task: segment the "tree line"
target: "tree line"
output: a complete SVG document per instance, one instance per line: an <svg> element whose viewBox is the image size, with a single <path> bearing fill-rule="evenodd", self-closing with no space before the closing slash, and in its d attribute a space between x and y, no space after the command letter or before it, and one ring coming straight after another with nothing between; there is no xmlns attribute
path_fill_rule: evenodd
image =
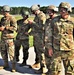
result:
<svg viewBox="0 0 74 75"><path fill-rule="evenodd" d="M22 9L27 10L30 12L31 12L29 7L12 7L12 11L10 13L14 15L19 14L21 14L21 11ZM44 6L39 9L45 13L47 12L46 9L47 11L47 6ZM74 14L74 7L72 7L72 11L73 9L72 14ZM2 5L1 7L0 5L0 15L1 13Z"/></svg>

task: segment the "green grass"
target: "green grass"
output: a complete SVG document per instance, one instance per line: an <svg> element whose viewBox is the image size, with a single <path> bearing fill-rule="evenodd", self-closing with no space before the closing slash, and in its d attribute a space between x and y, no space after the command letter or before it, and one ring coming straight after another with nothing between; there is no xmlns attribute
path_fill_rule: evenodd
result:
<svg viewBox="0 0 74 75"><path fill-rule="evenodd" d="M29 46L32 47L33 45L33 36L29 36Z"/></svg>
<svg viewBox="0 0 74 75"><path fill-rule="evenodd" d="M22 19L22 16L20 15L15 15L14 18L15 16L16 20Z"/></svg>

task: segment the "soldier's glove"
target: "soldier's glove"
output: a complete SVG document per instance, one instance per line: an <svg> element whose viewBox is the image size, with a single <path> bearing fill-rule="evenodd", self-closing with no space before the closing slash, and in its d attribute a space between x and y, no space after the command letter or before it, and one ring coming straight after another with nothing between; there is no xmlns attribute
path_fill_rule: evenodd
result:
<svg viewBox="0 0 74 75"><path fill-rule="evenodd" d="M28 20L29 24L32 24L33 22L33 20Z"/></svg>
<svg viewBox="0 0 74 75"><path fill-rule="evenodd" d="M4 27L8 30L10 27L11 26L8 26Z"/></svg>

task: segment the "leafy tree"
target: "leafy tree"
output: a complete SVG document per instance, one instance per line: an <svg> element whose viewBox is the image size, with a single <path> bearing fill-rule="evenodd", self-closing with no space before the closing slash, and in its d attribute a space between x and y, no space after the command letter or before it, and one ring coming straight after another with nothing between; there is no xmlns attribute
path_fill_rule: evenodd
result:
<svg viewBox="0 0 74 75"><path fill-rule="evenodd" d="M30 11L30 8L28 7L12 7L12 11L9 13L16 15L17 14L21 14L21 10L24 9L22 10L26 10ZM47 6L44 6L39 9L45 13L47 12ZM72 14L74 14L74 7L72 7ZM0 5L0 15L1 13L2 5L1 7Z"/></svg>

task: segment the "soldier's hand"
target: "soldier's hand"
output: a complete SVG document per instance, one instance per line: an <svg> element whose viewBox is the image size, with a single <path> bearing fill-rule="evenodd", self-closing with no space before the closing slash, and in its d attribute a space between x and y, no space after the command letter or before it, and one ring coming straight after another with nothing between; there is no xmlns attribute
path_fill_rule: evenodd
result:
<svg viewBox="0 0 74 75"><path fill-rule="evenodd" d="M7 31L10 27L8 26L6 26Z"/></svg>
<svg viewBox="0 0 74 75"><path fill-rule="evenodd" d="M30 20L28 21L30 25L31 24L33 23L33 20Z"/></svg>
<svg viewBox="0 0 74 75"><path fill-rule="evenodd" d="M52 48L48 50L49 57L50 56L54 55L53 54L53 51Z"/></svg>
<svg viewBox="0 0 74 75"><path fill-rule="evenodd" d="M2 32L5 28L5 26L1 26L3 27L0 27L0 29Z"/></svg>

